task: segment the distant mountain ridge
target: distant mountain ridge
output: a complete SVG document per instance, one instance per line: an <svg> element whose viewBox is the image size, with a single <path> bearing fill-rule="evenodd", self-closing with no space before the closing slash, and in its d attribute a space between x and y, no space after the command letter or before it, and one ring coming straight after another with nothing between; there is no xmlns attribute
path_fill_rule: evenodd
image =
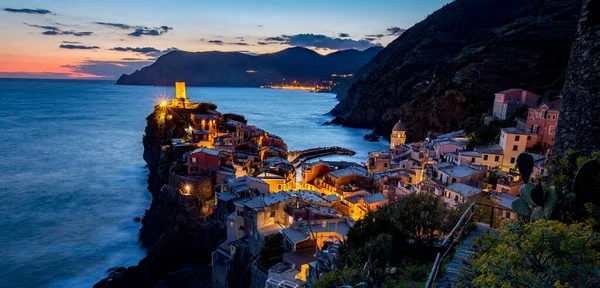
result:
<svg viewBox="0 0 600 288"><path fill-rule="evenodd" d="M456 0L446 5L409 29L388 45L369 62L355 73L354 81L347 90L337 95L341 102L330 112L336 116L333 123L354 127L374 128L375 133L388 137L393 125L400 119L406 124L408 141L423 139L428 131L444 132L456 129L463 129L474 123L479 123L482 114L492 107L494 92L512 88L528 89L541 95L550 90L560 91L564 82L564 78L582 0Z"/></svg>
<svg viewBox="0 0 600 288"><path fill-rule="evenodd" d="M174 51L160 57L152 64L129 75L123 75L118 79L117 84L124 85L172 85L177 81L184 81L189 86L257 87L286 79L291 79L305 82L310 81L315 81L333 74L352 74L384 48L375 46L363 51L353 50L344 50L325 55L321 55L312 50L299 47L290 48L274 53L254 56L236 52L196 52Z"/></svg>

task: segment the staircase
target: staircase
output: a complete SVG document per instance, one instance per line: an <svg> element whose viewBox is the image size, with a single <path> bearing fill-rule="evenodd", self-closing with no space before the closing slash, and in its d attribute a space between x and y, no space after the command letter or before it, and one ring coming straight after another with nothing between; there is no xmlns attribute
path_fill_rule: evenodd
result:
<svg viewBox="0 0 600 288"><path fill-rule="evenodd" d="M467 259L474 254L473 247L474 242L475 238L489 230L489 224L477 223L477 228L471 231L467 238L463 240L455 253L453 258L448 264L443 274L438 277L436 287L445 288L458 287L458 275L461 273L458 271L466 265L462 261Z"/></svg>

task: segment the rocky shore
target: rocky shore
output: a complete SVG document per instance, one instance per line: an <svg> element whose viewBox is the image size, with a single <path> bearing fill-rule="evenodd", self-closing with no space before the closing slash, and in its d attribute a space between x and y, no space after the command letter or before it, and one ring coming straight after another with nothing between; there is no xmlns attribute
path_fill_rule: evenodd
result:
<svg viewBox="0 0 600 288"><path fill-rule="evenodd" d="M144 149L144 159L148 165L149 173L148 188L152 195L152 203L142 219L142 226L139 239L142 246L147 249L147 256L136 265L128 268L122 267L110 268L108 277L95 284L94 287L206 287L210 286L210 255L218 243L224 238L225 230L223 225L209 219L204 221L199 220L201 201L192 201L188 198L182 196L177 189L170 189L166 185L169 179L169 169L174 159L174 154L166 143L162 143L162 133L169 133L172 138L182 137L185 133L185 128L190 125L186 119L190 119L189 114L202 112L190 109L182 109L177 113L182 117L172 120L173 125L165 132L159 128L159 119L156 109L147 119L147 124L143 141Z"/></svg>

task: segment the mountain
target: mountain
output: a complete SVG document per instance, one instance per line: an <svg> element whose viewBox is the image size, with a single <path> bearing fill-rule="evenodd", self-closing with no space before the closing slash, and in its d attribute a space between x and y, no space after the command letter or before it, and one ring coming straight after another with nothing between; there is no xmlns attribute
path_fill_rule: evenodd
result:
<svg viewBox="0 0 600 288"><path fill-rule="evenodd" d="M160 57L151 65L128 75L123 75L118 79L117 84L133 85L172 85L177 81L185 81L188 86L221 86L244 87L257 87L273 82L279 82L286 78L306 82L315 82L332 74L351 74L366 63L383 48L379 47L372 47L363 51L353 50L338 51L327 55L321 55L309 49L298 47L294 47L274 53L254 56L236 52L196 52L174 51ZM246 71L256 71L252 73Z"/></svg>
<svg viewBox="0 0 600 288"><path fill-rule="evenodd" d="M406 31L355 73L354 81L347 90L337 95L341 102L330 112L336 116L333 123L354 127L373 128L376 134L387 136L399 118L406 124L408 140L423 139L428 131L446 131L466 128L470 124L479 122L482 114L492 107L495 92L511 88L527 89L542 95L548 91L562 88L579 12L581 0L457 0L446 5Z"/></svg>

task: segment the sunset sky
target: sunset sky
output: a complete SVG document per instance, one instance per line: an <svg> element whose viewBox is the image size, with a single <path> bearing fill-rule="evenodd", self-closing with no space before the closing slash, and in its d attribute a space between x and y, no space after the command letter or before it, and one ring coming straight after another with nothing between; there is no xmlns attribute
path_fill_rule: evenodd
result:
<svg viewBox="0 0 600 288"><path fill-rule="evenodd" d="M450 0L374 0L366 1L266 0L260 1L244 0L197 1L119 0L91 1L69 0L0 0L0 77L55 78L88 78L111 79L148 65L159 56L172 50L199 51L238 51L251 54L271 53L293 46L303 46L324 54L343 49L365 49L373 45L386 45L408 28L445 4Z"/></svg>

